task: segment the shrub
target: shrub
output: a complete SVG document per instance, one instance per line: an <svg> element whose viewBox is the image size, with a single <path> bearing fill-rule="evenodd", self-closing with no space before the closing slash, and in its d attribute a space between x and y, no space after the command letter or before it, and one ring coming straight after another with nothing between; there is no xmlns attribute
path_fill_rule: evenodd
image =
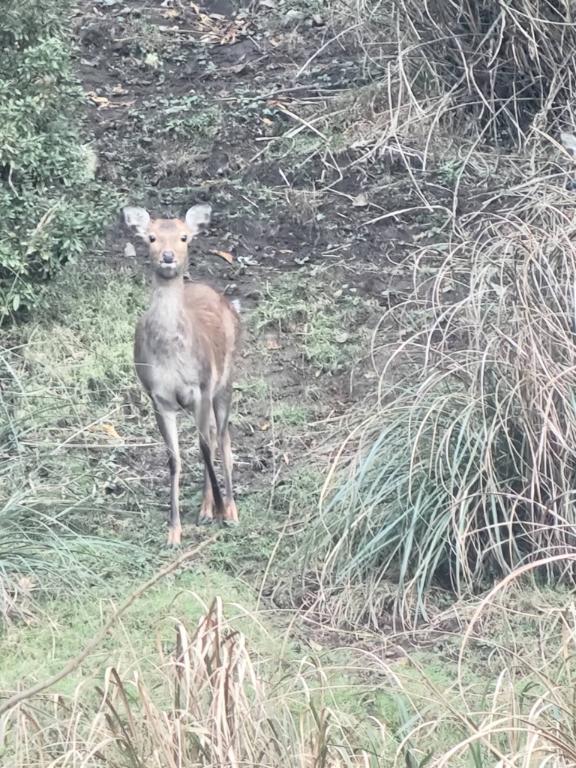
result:
<svg viewBox="0 0 576 768"><path fill-rule="evenodd" d="M40 286L64 264L78 256L98 236L115 198L94 182L94 154L81 140L77 116L82 103L82 93L71 72L70 43L67 37L70 0L32 0L24 4L7 0L0 32L0 176L2 183L0 190L0 318L16 310L33 306Z"/></svg>

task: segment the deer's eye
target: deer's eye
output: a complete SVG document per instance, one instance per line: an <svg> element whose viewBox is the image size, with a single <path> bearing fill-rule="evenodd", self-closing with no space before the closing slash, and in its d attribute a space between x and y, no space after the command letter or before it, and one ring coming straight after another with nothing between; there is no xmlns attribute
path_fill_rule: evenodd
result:
<svg viewBox="0 0 576 768"><path fill-rule="evenodd" d="M155 242L156 238L156 236L151 234L150 236L149 234L149 240L151 243Z"/></svg>
<svg viewBox="0 0 576 768"><path fill-rule="evenodd" d="M182 241L185 242L187 241L187 235L182 235L181 238Z"/></svg>

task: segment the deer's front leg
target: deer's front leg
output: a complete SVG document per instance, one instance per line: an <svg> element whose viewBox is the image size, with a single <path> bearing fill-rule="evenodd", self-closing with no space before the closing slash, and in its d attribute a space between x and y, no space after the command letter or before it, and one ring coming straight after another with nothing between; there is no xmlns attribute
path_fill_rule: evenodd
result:
<svg viewBox="0 0 576 768"><path fill-rule="evenodd" d="M170 511L168 537L168 546L178 546L181 541L181 523L179 505L179 493L181 470L181 461L179 447L176 412L162 409L155 404L154 410L157 424L168 450L171 486L170 491Z"/></svg>

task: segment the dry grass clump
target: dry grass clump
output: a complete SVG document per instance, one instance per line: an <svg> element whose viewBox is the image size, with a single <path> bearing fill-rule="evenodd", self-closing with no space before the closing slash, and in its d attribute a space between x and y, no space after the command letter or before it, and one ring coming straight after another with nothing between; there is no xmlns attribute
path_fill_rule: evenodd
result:
<svg viewBox="0 0 576 768"><path fill-rule="evenodd" d="M0 722L0 751L12 766L35 768L60 765L147 768L282 766L304 768L375 765L373 747L365 733L354 729L352 720L330 709L314 688L305 663L296 676L277 671L247 647L246 638L225 621L220 600L216 599L193 631L176 620L174 643L159 643L152 665L135 659L129 670L107 669L102 685L93 690L83 683L71 699L54 693L29 695L6 712Z"/></svg>
<svg viewBox="0 0 576 768"><path fill-rule="evenodd" d="M535 117L539 128L549 126L563 114L571 103L576 71L573 53L576 45L576 28L573 5L566 0L511 0L505 4L485 0L470 3L466 0L433 0L424 3L417 0L394 0L383 5L364 3L356 14L369 37L368 53L381 36L382 22L388 19L397 45L396 59L405 90L418 100L422 95L443 97L437 118L444 120L462 106L468 127L481 131L487 139L521 145Z"/></svg>
<svg viewBox="0 0 576 768"><path fill-rule="evenodd" d="M383 151L393 146L405 159L403 172L420 198L414 209L401 204L363 223L365 227L384 218L413 224L416 210L429 221L429 231L419 235L427 245L413 245L414 293L408 301L386 313L375 335L376 359L386 359L374 406L360 405L325 485L321 512L302 551L305 572L314 571L320 587L314 607L323 615L334 611L352 624L355 618L377 625L392 603L404 617L425 616L428 590L436 582L462 596L478 592L517 568L548 555L570 555L576 551L576 413L575 402L576 264L573 243L576 232L575 201L556 162L560 131L569 129L574 89L576 28L570 3L533 0L490 2L392 0L382 5L358 4L355 13L365 31L364 51L378 50L387 75L370 86L371 99L362 144L367 152L355 162L381 161ZM540 578L573 583L573 561L553 560L535 571ZM388 45L378 48L386 35L377 26L386 15ZM387 578L399 584L395 595L383 585ZM410 162L405 149L419 153L420 163Z"/></svg>
<svg viewBox="0 0 576 768"><path fill-rule="evenodd" d="M381 323L387 339L396 324L405 340L389 344L389 357L381 378L378 407L367 416L364 408L358 409L357 425L340 452L325 488L323 509L309 551L323 560L320 579L327 593L364 580L371 584L390 574L399 581L399 602L424 611L425 592L435 578L461 595L483 588L493 580L544 554L570 554L576 549L576 515L573 508L576 483L576 370L574 359L576 261L572 242L575 232L573 197L561 187L540 178L509 191L497 192L484 208L461 217L448 242L423 247L415 264L416 294L408 304L390 311ZM573 565L555 561L545 569L549 579L573 579ZM436 264L436 274L425 284L422 265ZM412 314L416 331L406 338L405 330ZM355 442L358 450L350 452L350 442Z"/></svg>
<svg viewBox="0 0 576 768"><path fill-rule="evenodd" d="M50 691L27 696L5 712L0 720L0 753L3 765L19 768L102 768L285 768L365 768L421 766L460 768L532 768L536 766L572 767L576 750L573 695L576 624L568 591L550 603L535 590L528 596L514 588L515 573L476 606L467 607L468 618L462 643L453 645L460 662L445 662L446 672L440 678L418 653L407 652L403 665L376 650L359 651L349 671L371 682L358 687L358 699L375 714L361 718L345 715L335 703L338 683L325 677L323 669L305 658L274 671L272 663L248 648L245 637L228 625L217 598L193 630L176 620L174 642L159 641L151 658L133 659L128 669L108 668L99 687L85 682L69 697ZM385 711L375 706L379 696L387 696ZM470 671L482 664L481 678Z"/></svg>

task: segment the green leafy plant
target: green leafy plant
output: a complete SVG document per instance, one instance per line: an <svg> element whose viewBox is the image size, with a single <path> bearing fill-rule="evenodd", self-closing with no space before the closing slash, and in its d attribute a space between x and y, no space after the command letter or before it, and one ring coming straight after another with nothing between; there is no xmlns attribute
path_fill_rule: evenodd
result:
<svg viewBox="0 0 576 768"><path fill-rule="evenodd" d="M72 74L70 64L70 43L67 36L70 4L56 0L37 0L24 4L10 0L4 9L0 42L2 49L0 60L0 237L0 317L33 306L37 299L39 287L65 264L78 256L97 239L116 198L94 182L95 155L82 141L77 115L82 102L82 93Z"/></svg>

